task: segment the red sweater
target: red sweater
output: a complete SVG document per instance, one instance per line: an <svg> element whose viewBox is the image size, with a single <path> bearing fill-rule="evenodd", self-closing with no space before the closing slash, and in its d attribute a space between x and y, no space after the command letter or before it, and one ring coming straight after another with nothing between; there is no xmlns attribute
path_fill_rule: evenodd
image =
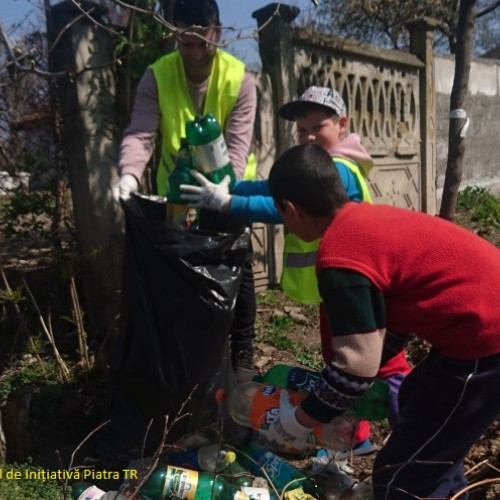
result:
<svg viewBox="0 0 500 500"><path fill-rule="evenodd" d="M317 270L332 267L352 269L361 273L373 282L383 294L386 302L387 328L399 332L412 332L440 350L444 355L460 359L472 359L500 353L500 251L490 243L469 231L445 220L422 213L389 206L349 202L337 214L322 238L317 258Z"/></svg>
<svg viewBox="0 0 500 500"><path fill-rule="evenodd" d="M411 370L411 368L407 361L405 352L404 350L390 359L378 369L377 378L386 379L399 373L408 374ZM320 329L322 352L322 356L325 364L329 363L332 359L334 354L332 346L332 336L329 324L329 320L323 303L321 303L319 308L320 312Z"/></svg>

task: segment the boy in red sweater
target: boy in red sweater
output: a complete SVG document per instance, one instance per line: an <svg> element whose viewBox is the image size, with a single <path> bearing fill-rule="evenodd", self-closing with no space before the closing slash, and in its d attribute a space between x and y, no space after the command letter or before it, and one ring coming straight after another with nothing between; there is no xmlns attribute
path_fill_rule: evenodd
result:
<svg viewBox="0 0 500 500"><path fill-rule="evenodd" d="M281 118L295 122L299 144L316 144L326 150L332 158L329 168L336 167L350 201L372 201L365 179L375 162L362 145L359 135L348 132L347 108L342 96L335 90L327 87L311 86L296 100L287 103L278 110ZM239 181L231 193L221 188L223 183L216 185L206 181L200 174L194 173L201 186L180 186L188 194L184 196L198 207L224 211L250 222L283 223L269 193L267 181ZM327 363L332 356L331 337L323 305L317 289L312 255L317 249L318 242L312 245L299 241L293 234L285 234L282 282L283 291L294 301L307 304L319 304L320 327L323 358ZM377 377L387 380L391 390L391 405L389 419L391 425L397 418L397 401L400 384L410 370L404 349L407 338L391 333L387 338L388 349ZM345 453L362 454L373 452L378 447L370 442L371 429L369 421L360 421L355 434L354 450L334 450L336 458L341 458Z"/></svg>
<svg viewBox="0 0 500 500"><path fill-rule="evenodd" d="M299 407L291 406L286 393L282 396L279 419L270 427L271 438L287 447L300 448L311 430L317 423L343 419L342 414L370 385L381 364L386 329L406 334L412 333L430 343L431 349L426 359L407 376L401 387L399 399L400 415L387 442L377 455L373 472L373 492L376 500L413 500L417 498L448 498L462 491L467 486L462 463L471 446L500 414L500 261L500 251L484 239L448 221L422 213L389 206L350 202L335 170L326 168L330 158L320 147L309 145L291 148L274 163L269 179L270 191L287 227L305 241L321 238L316 269L320 293L330 322L333 356L322 372L322 377ZM467 491L455 498L467 499Z"/></svg>

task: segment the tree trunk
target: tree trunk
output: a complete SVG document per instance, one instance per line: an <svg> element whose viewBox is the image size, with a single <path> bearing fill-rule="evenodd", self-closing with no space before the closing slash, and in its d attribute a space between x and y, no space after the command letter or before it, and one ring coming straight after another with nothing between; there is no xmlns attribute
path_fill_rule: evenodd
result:
<svg viewBox="0 0 500 500"><path fill-rule="evenodd" d="M96 68L75 76L69 76L57 79L57 98L62 120L60 132L64 158L68 168L69 181L72 195L75 226L79 252L80 277L83 288L86 328L93 339L102 340L116 333L118 326L117 318L120 312L120 296L123 260L123 215L121 210L112 200L110 188L118 179L116 168L118 153L118 143L114 69L108 64L113 58L113 44L107 31L86 17L71 1L67 0L51 6L49 13L51 17L49 39L58 41L50 52L49 65L52 72L66 71L70 68ZM92 8L94 17L101 22L104 10L94 2L86 1L86 9Z"/></svg>
<svg viewBox="0 0 500 500"><path fill-rule="evenodd" d="M478 0L461 0L459 7L459 16L457 30L457 50L455 56L455 75L450 100L449 150L439 217L450 220L454 219L459 189L462 177L462 171L465 146L465 135L468 119L463 108L465 99L467 94L471 61L474 26L475 22L475 5Z"/></svg>

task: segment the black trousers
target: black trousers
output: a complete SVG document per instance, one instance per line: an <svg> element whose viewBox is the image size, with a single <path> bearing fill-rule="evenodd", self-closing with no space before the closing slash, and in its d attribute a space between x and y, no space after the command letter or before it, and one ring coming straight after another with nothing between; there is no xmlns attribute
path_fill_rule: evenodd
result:
<svg viewBox="0 0 500 500"><path fill-rule="evenodd" d="M250 241L245 263L242 269L242 278L240 288L238 292L235 308L235 313L230 333L231 352L236 353L241 350L252 349L255 335L256 301L253 270L251 261L252 257L252 246ZM201 209L199 216L199 229L206 230L229 233L242 231L246 226L251 229L251 225L247 224L241 219L225 214L209 210Z"/></svg>
<svg viewBox="0 0 500 500"><path fill-rule="evenodd" d="M463 461L470 448L500 414L500 354L472 360L459 360L442 356L432 349L428 356L408 374L400 388L399 397L400 415L387 442L376 457L373 470L374 491L376 500L414 500L418 498L449 498L465 488L467 484L463 468ZM462 493L459 500L468 499L468 493Z"/></svg>

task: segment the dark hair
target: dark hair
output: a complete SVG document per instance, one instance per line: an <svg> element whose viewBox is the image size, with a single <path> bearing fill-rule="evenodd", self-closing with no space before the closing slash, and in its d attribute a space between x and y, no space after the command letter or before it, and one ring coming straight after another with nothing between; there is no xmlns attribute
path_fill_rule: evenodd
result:
<svg viewBox="0 0 500 500"><path fill-rule="evenodd" d="M220 26L219 11L218 6L215 0L176 0L173 12L173 20L175 27L181 22L187 26L199 25L203 27L216 26Z"/></svg>
<svg viewBox="0 0 500 500"><path fill-rule="evenodd" d="M311 215L318 216L327 216L332 214L349 200L337 169L328 153L320 146L309 144L291 147L276 160L271 169L269 177L269 188L276 204L282 208L284 199L298 204Z"/></svg>

